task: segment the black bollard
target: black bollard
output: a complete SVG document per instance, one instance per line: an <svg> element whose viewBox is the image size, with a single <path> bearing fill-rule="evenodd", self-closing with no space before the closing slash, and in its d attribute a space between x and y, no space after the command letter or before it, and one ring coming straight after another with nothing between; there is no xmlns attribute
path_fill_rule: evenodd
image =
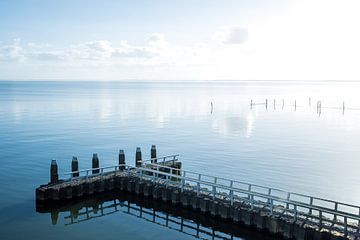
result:
<svg viewBox="0 0 360 240"><path fill-rule="evenodd" d="M98 174L99 172L99 159L97 153L95 153L93 154L92 163L92 174Z"/></svg>
<svg viewBox="0 0 360 240"><path fill-rule="evenodd" d="M119 170L125 170L125 157L124 150L120 150L119 153L119 163L118 161L119 165Z"/></svg>
<svg viewBox="0 0 360 240"><path fill-rule="evenodd" d="M137 147L136 149L135 164L136 167L140 167L142 164L142 156L140 147Z"/></svg>
<svg viewBox="0 0 360 240"><path fill-rule="evenodd" d="M153 145L151 147L151 163L157 163L157 159L155 158L157 158L156 147L157 146Z"/></svg>
<svg viewBox="0 0 360 240"><path fill-rule="evenodd" d="M79 175L78 161L77 157L74 156L72 159L71 167L71 171L74 173L72 173L72 177L78 177Z"/></svg>
<svg viewBox="0 0 360 240"><path fill-rule="evenodd" d="M57 160L52 160L50 170L50 183L57 183L59 179L58 178L58 167L56 161Z"/></svg>

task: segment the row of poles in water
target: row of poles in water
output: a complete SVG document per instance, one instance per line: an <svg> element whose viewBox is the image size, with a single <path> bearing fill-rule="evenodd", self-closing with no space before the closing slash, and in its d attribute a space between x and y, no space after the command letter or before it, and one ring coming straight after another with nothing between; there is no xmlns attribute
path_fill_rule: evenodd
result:
<svg viewBox="0 0 360 240"><path fill-rule="evenodd" d="M268 109L269 102L266 98L264 103L256 103L252 100L251 99L250 106L251 108L256 105L265 105L266 109ZM316 103L317 113L321 115L322 103L319 99ZM345 103L343 100L342 105L342 107L325 107L328 108L337 109L341 109L344 115L345 109ZM294 100L294 106L293 104L295 111L297 107L299 107L296 100ZM275 110L277 105L276 103L276 99L273 100L273 106ZM282 109L283 109L285 105L285 101L283 98L282 100ZM312 100L309 96L309 107L311 107L312 101Z"/></svg>

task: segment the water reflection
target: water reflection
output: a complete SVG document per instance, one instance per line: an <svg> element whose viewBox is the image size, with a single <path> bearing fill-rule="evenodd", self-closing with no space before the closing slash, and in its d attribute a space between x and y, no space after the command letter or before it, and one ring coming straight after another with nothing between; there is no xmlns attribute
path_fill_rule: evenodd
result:
<svg viewBox="0 0 360 240"><path fill-rule="evenodd" d="M219 218L213 218L195 211L181 207L175 207L171 204L144 198L127 192L108 192L98 196L89 197L75 202L61 203L49 205L41 205L37 202L37 211L44 214L50 214L52 224L63 224L67 226L76 224L80 224L87 221L96 221L96 219L106 217L113 214L126 214L140 219L181 233L185 236L190 236L199 239L221 239L225 240L238 239L262 239L269 240L280 239L272 237L265 233L258 232L254 229L247 228L238 224L223 221Z"/></svg>

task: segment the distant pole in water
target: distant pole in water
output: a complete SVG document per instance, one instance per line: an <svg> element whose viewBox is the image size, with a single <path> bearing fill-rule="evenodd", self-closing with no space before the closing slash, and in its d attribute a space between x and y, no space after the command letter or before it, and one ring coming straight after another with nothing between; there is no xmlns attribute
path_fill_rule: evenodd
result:
<svg viewBox="0 0 360 240"><path fill-rule="evenodd" d="M211 115L213 112L213 102L211 102Z"/></svg>
<svg viewBox="0 0 360 240"><path fill-rule="evenodd" d="M345 108L345 104L343 100L343 109L342 107L343 111L343 116L344 114Z"/></svg>
<svg viewBox="0 0 360 240"><path fill-rule="evenodd" d="M265 100L265 106L267 110L268 104L268 99Z"/></svg>
<svg viewBox="0 0 360 240"><path fill-rule="evenodd" d="M274 102L274 111L276 107L276 101L275 98L273 104Z"/></svg>
<svg viewBox="0 0 360 240"><path fill-rule="evenodd" d="M282 109L284 109L284 98L282 101Z"/></svg>
<svg viewBox="0 0 360 240"><path fill-rule="evenodd" d="M297 103L295 99L295 105L294 106L296 112Z"/></svg>
<svg viewBox="0 0 360 240"><path fill-rule="evenodd" d="M311 97L309 97L309 106L311 106Z"/></svg>

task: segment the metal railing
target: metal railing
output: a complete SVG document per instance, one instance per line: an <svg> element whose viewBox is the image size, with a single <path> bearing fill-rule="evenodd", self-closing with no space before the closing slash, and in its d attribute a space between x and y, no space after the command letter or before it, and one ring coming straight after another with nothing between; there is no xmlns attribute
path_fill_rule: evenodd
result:
<svg viewBox="0 0 360 240"><path fill-rule="evenodd" d="M116 174L123 171L127 174L137 175L139 178L177 187L182 191L189 190L193 191L198 195L206 195L211 198L228 202L231 205L240 204L249 206L250 209L258 208L269 211L270 214L279 214L298 219L315 222L323 228L334 229L347 235L349 234L359 236L360 222L360 206L353 205L322 198L291 192L287 192L283 190L245 182L188 171L168 166L163 163L172 158L174 162L178 160L178 155L170 155L165 157L155 158L164 160L156 163L151 163L151 159L142 161L142 167L134 167L123 164L92 169L87 169L74 172L64 173L70 176L70 180L77 179L87 179L97 175ZM94 170L99 170L98 174L90 174ZM79 173L79 177L73 177L73 173Z"/></svg>
<svg viewBox="0 0 360 240"><path fill-rule="evenodd" d="M172 155L164 156L155 158L151 158L146 160L139 161L143 164L148 163L158 163L173 162L173 163L179 160L179 158L178 160L179 154L175 154L177 155Z"/></svg>
<svg viewBox="0 0 360 240"><path fill-rule="evenodd" d="M171 185L179 187L181 191L188 190L194 190L198 196L204 194L215 199L221 199L229 202L230 206L239 203L243 203L248 204L252 210L257 206L268 210L272 214L276 211L290 214L294 218L316 219L320 225L328 225L332 228L341 228L344 233L348 234L349 227L353 233L359 235L360 219L360 206L353 205L326 199L292 192L287 192L280 189L267 187L259 185L198 173L152 163L147 165L152 165L154 168L144 167L136 168L137 173L140 178L162 182L167 185ZM167 172L163 171L167 168Z"/></svg>

